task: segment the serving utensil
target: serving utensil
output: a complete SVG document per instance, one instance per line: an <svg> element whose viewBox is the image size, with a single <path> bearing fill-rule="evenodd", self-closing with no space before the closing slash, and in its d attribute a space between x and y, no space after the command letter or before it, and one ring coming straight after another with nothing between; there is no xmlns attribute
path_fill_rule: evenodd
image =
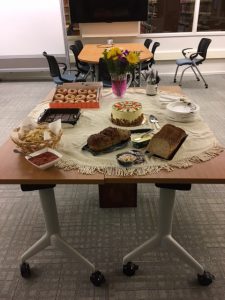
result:
<svg viewBox="0 0 225 300"><path fill-rule="evenodd" d="M154 124L157 129L160 129L160 125L158 124L158 120L154 115L150 115L149 117L149 121Z"/></svg>

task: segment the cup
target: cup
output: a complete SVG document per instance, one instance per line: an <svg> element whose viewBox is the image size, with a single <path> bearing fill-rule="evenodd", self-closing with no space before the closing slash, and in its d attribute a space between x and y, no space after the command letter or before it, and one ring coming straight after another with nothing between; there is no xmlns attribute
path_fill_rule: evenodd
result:
<svg viewBox="0 0 225 300"><path fill-rule="evenodd" d="M108 45L113 45L113 39L108 39L107 42Z"/></svg>

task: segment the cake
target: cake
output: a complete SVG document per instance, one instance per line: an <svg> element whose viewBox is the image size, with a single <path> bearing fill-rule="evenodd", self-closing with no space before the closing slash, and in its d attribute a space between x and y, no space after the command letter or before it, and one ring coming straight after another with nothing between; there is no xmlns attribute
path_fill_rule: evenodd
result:
<svg viewBox="0 0 225 300"><path fill-rule="evenodd" d="M182 129L173 125L169 124L167 124L162 127L160 131L154 135L152 139L151 139L147 148L147 151L151 153L150 154L159 156L160 157L166 159L171 159L175 153L176 151L185 139L187 136L186 132Z"/></svg>
<svg viewBox="0 0 225 300"><path fill-rule="evenodd" d="M131 134L129 130L125 130L111 127L108 127L98 133L90 135L87 140L87 144L89 148L90 149L97 152L105 150L110 147L119 143L124 142L130 139Z"/></svg>
<svg viewBox="0 0 225 300"><path fill-rule="evenodd" d="M122 101L114 104L113 103L111 114L111 119L112 123L116 124L116 125L129 127L132 126L137 126L142 124L144 116L143 113L142 108L142 104L138 102L132 101Z"/></svg>

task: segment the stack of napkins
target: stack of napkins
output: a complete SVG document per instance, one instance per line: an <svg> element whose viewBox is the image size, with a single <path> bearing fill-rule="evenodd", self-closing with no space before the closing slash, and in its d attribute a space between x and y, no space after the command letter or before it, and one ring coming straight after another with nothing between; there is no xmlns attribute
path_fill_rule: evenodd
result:
<svg viewBox="0 0 225 300"><path fill-rule="evenodd" d="M180 96L173 94L169 94L161 92L159 94L158 103L162 108L166 108L167 104L171 103L172 102L179 101L181 97L182 96Z"/></svg>

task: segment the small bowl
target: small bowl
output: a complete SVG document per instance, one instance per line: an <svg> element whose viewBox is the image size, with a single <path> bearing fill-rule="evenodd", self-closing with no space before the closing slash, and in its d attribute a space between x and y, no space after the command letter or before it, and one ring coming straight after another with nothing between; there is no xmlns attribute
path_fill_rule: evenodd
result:
<svg viewBox="0 0 225 300"><path fill-rule="evenodd" d="M133 147L138 149L146 147L149 143L149 142L151 139L153 135L149 136L151 135L145 135L147 136L140 137L137 135L132 137L131 136L131 140Z"/></svg>
<svg viewBox="0 0 225 300"><path fill-rule="evenodd" d="M127 167L131 166L136 160L137 158L135 155L127 152L123 152L125 153L121 153L117 155L117 160L120 165Z"/></svg>
<svg viewBox="0 0 225 300"><path fill-rule="evenodd" d="M26 156L25 157L27 161L36 167L43 170L47 169L53 166L61 159L62 156L63 155L53 149L47 147L32 153Z"/></svg>

